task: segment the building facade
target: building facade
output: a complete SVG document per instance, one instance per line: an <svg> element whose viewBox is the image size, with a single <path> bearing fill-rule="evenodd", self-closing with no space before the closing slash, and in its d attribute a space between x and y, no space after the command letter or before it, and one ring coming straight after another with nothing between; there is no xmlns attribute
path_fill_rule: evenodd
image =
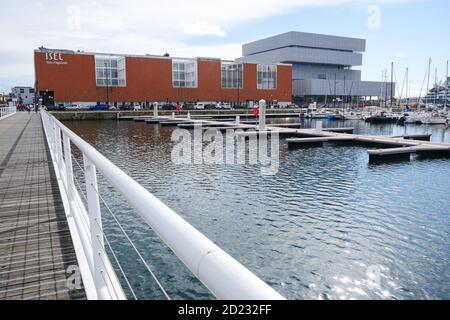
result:
<svg viewBox="0 0 450 320"><path fill-rule="evenodd" d="M431 88L427 94L423 97L422 102L426 104L430 104L442 106L446 106L450 105L450 77L443 81L445 82L439 84L439 83L434 84L433 88Z"/></svg>
<svg viewBox="0 0 450 320"><path fill-rule="evenodd" d="M292 78L293 94L296 101L313 102L313 101L322 102L367 97L385 98L395 94L395 84L375 81L361 81L361 71L353 68L362 66L363 54L366 49L366 41L362 39L298 32L292 31L253 42L244 44L242 48L242 57L235 60L239 62L267 63L285 63L292 64Z"/></svg>
<svg viewBox="0 0 450 320"><path fill-rule="evenodd" d="M269 101L290 102L292 98L292 65L277 63L263 64L236 62L210 58L175 58L163 56L148 56L90 53L41 48L34 53L36 89L45 104L78 103L78 102L119 104L124 103L179 102L218 101L237 103L262 99Z"/></svg>
<svg viewBox="0 0 450 320"><path fill-rule="evenodd" d="M26 105L33 104L35 101L35 89L31 87L15 87L11 89L11 98L16 99L17 99L18 103L21 104L19 103Z"/></svg>

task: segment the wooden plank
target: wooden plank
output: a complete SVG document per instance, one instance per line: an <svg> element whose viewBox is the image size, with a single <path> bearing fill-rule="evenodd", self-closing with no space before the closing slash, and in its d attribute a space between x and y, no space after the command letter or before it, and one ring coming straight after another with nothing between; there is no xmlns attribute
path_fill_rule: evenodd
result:
<svg viewBox="0 0 450 320"><path fill-rule="evenodd" d="M0 122L0 299L86 299L84 290L71 290L67 285L69 275L66 268L77 265L76 257L54 171L39 114L19 113Z"/></svg>

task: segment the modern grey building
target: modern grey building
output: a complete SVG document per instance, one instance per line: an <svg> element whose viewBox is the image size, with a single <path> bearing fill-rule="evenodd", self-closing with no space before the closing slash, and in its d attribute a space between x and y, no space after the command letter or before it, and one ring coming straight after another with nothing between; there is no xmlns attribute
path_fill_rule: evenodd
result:
<svg viewBox="0 0 450 320"><path fill-rule="evenodd" d="M367 81L361 81L361 71L353 68L362 66L363 54L366 49L366 40L360 39L292 31L242 45L242 57L235 60L242 62L267 63L288 63L293 65L293 88L294 102L312 102L353 101L363 98L374 98L382 100L390 99L391 93L395 96L395 84L389 82Z"/></svg>

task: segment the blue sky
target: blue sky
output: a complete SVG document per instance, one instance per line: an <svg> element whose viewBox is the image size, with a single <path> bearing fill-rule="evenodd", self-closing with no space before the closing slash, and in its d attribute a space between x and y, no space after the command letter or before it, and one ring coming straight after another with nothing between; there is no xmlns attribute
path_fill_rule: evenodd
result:
<svg viewBox="0 0 450 320"><path fill-rule="evenodd" d="M445 78L446 59L450 59L449 20L450 2L443 0L384 0L380 1L330 0L239 0L217 1L197 0L189 1L173 0L157 1L131 0L127 1L101 0L58 1L54 0L31 1L19 0L1 4L4 10L0 11L0 34L3 44L0 50L0 92L8 92L13 85L34 85L33 50L41 45L53 48L79 49L90 51L143 54L147 53L160 54L167 52L174 56L211 56L231 59L239 56L241 43L292 30L367 38L367 50L364 54L362 72L364 80L380 81L382 69L390 68L390 62L394 61L398 82L402 81L405 69L409 66L412 94L418 94L426 71L428 57L433 59L432 79L437 66L440 81ZM380 14L374 16L373 7Z"/></svg>

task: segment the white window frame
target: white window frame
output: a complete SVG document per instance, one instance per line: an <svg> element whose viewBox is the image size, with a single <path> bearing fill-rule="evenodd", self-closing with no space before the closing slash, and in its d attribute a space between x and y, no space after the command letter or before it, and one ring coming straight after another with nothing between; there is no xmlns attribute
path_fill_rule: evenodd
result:
<svg viewBox="0 0 450 320"><path fill-rule="evenodd" d="M126 87L126 58L123 56L105 56L95 55L95 77L97 87ZM115 76L112 75L115 74Z"/></svg>
<svg viewBox="0 0 450 320"><path fill-rule="evenodd" d="M198 88L198 64L196 59L172 59L172 84L173 88Z"/></svg>
<svg viewBox="0 0 450 320"><path fill-rule="evenodd" d="M277 88L277 65L275 64L258 64L257 67L257 89L260 90L276 90Z"/></svg>
<svg viewBox="0 0 450 320"><path fill-rule="evenodd" d="M242 89L244 81L244 68L243 63L227 62L221 62L221 87L224 89ZM239 72L240 74L240 83L239 80Z"/></svg>

